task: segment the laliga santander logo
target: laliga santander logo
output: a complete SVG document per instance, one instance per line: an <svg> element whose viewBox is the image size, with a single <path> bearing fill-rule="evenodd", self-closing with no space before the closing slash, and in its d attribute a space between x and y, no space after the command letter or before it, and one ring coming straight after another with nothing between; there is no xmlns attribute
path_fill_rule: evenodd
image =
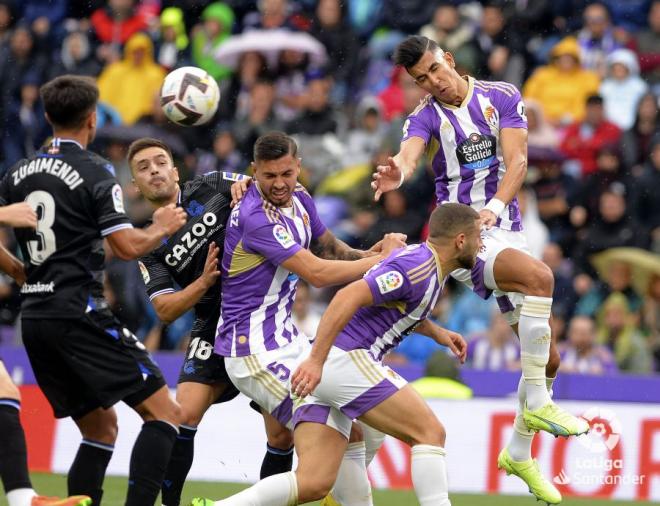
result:
<svg viewBox="0 0 660 506"><path fill-rule="evenodd" d="M621 423L612 410L604 408L591 408L581 416L590 424L590 430L588 434L578 437L577 441L583 446L594 453L603 453L609 450L613 450L619 443L622 430Z"/></svg>

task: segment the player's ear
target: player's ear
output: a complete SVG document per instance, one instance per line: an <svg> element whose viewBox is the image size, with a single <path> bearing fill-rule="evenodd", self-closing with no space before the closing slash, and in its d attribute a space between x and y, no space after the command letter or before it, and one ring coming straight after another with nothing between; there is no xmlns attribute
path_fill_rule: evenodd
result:
<svg viewBox="0 0 660 506"><path fill-rule="evenodd" d="M451 52L447 51L444 51L444 53L443 57L451 69L455 68L455 61L453 56Z"/></svg>
<svg viewBox="0 0 660 506"><path fill-rule="evenodd" d="M175 166L173 166L173 168L174 180L178 183L180 179L179 176L178 168Z"/></svg>
<svg viewBox="0 0 660 506"><path fill-rule="evenodd" d="M89 115L87 119L87 124L88 128L93 129L95 129L97 124L97 117L96 108L94 108L92 112Z"/></svg>
<svg viewBox="0 0 660 506"><path fill-rule="evenodd" d="M301 172L301 170L302 158L298 158L300 157L296 158L296 172L297 176L299 176Z"/></svg>
<svg viewBox="0 0 660 506"><path fill-rule="evenodd" d="M135 179L133 178L132 177L131 181L134 186L136 191L138 194L141 193L139 185L137 184Z"/></svg>

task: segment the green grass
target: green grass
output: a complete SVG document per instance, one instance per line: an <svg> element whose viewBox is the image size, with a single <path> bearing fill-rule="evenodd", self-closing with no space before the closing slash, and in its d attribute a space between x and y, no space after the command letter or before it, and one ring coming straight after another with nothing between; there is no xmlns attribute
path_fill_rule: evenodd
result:
<svg viewBox="0 0 660 506"><path fill-rule="evenodd" d="M530 496L525 497L517 496L495 496L479 495L451 494L452 506L527 506L540 505ZM246 485L205 482L188 482L185 487L183 496L184 500L197 496L207 497L213 499L221 499L242 489ZM33 484L38 492L45 495L63 495L66 488L66 476L53 474L35 474L33 476ZM414 506L418 504L412 492L404 491L391 491L375 490L374 495L374 506ZM126 478L108 477L105 482L103 506L123 506L126 488ZM659 503L624 501L613 501L582 499L565 499L561 506L599 506L650 505ZM0 506L7 506L6 500L3 496L0 500Z"/></svg>

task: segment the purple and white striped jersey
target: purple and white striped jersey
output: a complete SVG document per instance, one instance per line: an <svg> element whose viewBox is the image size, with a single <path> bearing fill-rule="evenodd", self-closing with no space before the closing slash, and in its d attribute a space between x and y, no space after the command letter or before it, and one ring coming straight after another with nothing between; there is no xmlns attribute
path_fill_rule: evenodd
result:
<svg viewBox="0 0 660 506"><path fill-rule="evenodd" d="M426 244L415 244L395 251L387 258L370 269L363 278L367 283L372 293L373 299L373 306L360 308L336 338L334 345L345 351L357 349L368 349L375 360L381 360L387 351L397 346L412 328L425 318L436 304L444 284L444 280L439 261L433 248Z"/></svg>
<svg viewBox="0 0 660 506"><path fill-rule="evenodd" d="M402 142L414 136L423 139L426 145L427 154L435 175L437 203L456 202L469 205L479 212L495 194L506 170L499 141L501 128L527 128L527 120L523 101L517 88L509 83L482 81L468 77L468 92L462 104L458 107L442 103L428 95L404 123ZM522 227L518 202L515 197L507 206L498 219L497 226L507 230L520 231Z"/></svg>
<svg viewBox="0 0 660 506"><path fill-rule="evenodd" d="M243 199L232 211L226 231L225 246L221 264L222 288L221 313L216 332L215 352L223 356L245 356L282 347L298 337L299 333L292 321L291 313L298 277L279 265L304 248L309 248L311 241L321 236L326 230L319 217L313 200L302 185L297 185L292 198L293 206L288 208L276 208L263 197L255 183L248 190Z"/></svg>

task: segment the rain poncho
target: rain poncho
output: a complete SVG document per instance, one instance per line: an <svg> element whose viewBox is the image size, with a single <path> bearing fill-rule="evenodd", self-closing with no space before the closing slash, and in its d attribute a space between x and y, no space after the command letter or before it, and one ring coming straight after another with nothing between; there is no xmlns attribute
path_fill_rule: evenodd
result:
<svg viewBox="0 0 660 506"><path fill-rule="evenodd" d="M99 75L98 84L100 95L100 100L109 104L119 112L125 124L133 124L143 115L151 114L155 96L161 88L165 75L165 70L154 62L152 42L146 34L139 33L132 36L128 41L124 49L124 59L111 64ZM135 53L141 50L145 52L141 62L137 63Z"/></svg>
<svg viewBox="0 0 660 506"><path fill-rule="evenodd" d="M217 80L225 79L231 76L231 69L216 62L214 54L218 47L231 35L233 23L235 18L233 10L228 6L220 2L215 2L206 7L202 14L202 20L205 21L213 19L219 22L221 28L219 33L214 39L210 39L204 29L199 30L194 36L192 43L193 60L196 65L205 70L213 77Z"/></svg>

